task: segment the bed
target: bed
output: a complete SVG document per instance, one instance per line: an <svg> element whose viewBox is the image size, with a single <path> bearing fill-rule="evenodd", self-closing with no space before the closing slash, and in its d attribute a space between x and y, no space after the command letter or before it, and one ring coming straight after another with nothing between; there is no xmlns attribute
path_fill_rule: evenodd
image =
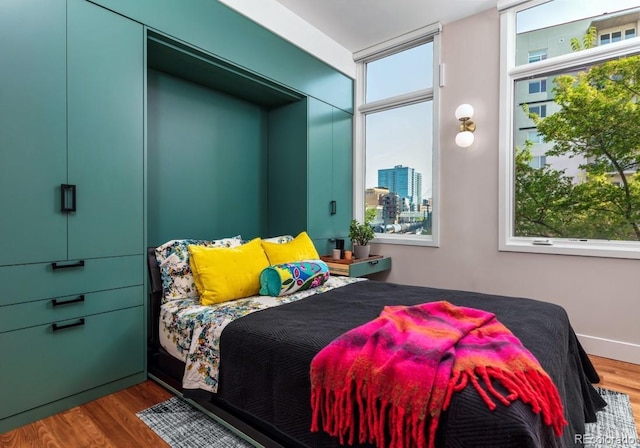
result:
<svg viewBox="0 0 640 448"><path fill-rule="evenodd" d="M148 250L148 262L151 282L149 332L149 373L228 421L234 426L265 446L304 447L339 447L338 440L321 432L309 432L311 417L309 365L314 356L335 338L355 327L376 318L385 305L408 305L444 300L453 304L490 311L517 336L535 356L556 385L563 401L568 425L560 439L524 404L517 400L507 407L501 406L491 412L470 386L454 395L449 408L442 416L436 438L436 447L546 448L579 446L574 435L584 433L584 423L595 421L595 412L606 405L592 386L599 378L574 333L564 309L553 304L527 299L346 278L292 300L287 299L274 306L260 308L235 319L224 318L223 330L213 333L198 331L193 319L206 313L194 303L195 311L189 312L189 303L162 305L162 282L153 247ZM184 367L209 377L208 367L197 363L199 346L212 336L217 347L216 380L189 380ZM184 333L195 332L196 336L186 343L174 334L167 336L167 327L179 325ZM190 316L189 322L180 324L180 314Z"/></svg>

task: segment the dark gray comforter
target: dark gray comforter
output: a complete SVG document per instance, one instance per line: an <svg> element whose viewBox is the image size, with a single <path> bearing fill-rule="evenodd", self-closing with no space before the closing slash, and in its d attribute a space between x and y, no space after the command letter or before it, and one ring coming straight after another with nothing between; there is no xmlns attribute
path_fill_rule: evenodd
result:
<svg viewBox="0 0 640 448"><path fill-rule="evenodd" d="M595 421L595 411L605 404L590 384L599 378L576 338L564 309L558 306L534 300L370 281L364 281L285 305L254 313L229 324L221 335L221 363L219 399L237 409L243 409L243 415L266 432L281 435L284 446L324 447L329 448L339 446L336 440L324 434L310 432L310 403L309 367L313 357L325 346L341 334L378 316L384 305L410 305L433 301L446 300L456 305L478 308L495 313L498 319L509 328L536 357L555 382L565 405L565 411L569 424L560 440L556 439L551 428L546 427L527 405L517 401L508 407L500 406L491 412L472 387L454 395L450 408L443 416L438 431L437 446L451 448L464 447L485 448L548 448L577 446L573 435L584 433L584 421Z"/></svg>

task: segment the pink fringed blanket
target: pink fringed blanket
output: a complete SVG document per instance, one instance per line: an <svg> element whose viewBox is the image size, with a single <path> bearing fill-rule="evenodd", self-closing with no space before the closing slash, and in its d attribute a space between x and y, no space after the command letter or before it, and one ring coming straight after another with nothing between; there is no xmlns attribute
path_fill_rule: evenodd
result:
<svg viewBox="0 0 640 448"><path fill-rule="evenodd" d="M475 309L455 306L444 301L408 307L400 306L386 307L378 318L346 333L324 348L311 362L312 431L322 430L353 445L357 431L359 443L373 443L377 446L394 448L433 447L440 414L447 409L453 393L463 390L470 382L491 410L496 408L495 399L506 405L518 398L531 406L534 413L542 413L544 423L552 426L558 437L566 424L562 403L555 385L533 356L509 330L490 313ZM497 380L509 392L505 396L494 388L491 380Z"/></svg>

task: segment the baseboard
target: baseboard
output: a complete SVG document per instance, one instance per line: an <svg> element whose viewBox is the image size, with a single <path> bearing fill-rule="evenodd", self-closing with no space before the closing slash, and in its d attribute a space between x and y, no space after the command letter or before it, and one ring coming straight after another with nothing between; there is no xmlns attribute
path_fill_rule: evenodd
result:
<svg viewBox="0 0 640 448"><path fill-rule="evenodd" d="M626 342L596 337L587 335L577 334L579 340L586 352L590 354L640 365L640 345Z"/></svg>

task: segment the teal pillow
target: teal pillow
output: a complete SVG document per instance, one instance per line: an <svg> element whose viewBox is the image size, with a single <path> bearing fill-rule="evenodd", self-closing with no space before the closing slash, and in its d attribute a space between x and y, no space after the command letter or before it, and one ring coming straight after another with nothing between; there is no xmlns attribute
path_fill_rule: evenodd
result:
<svg viewBox="0 0 640 448"><path fill-rule="evenodd" d="M321 260L306 260L269 266L262 271L260 275L260 295L276 296L280 296L317 287L325 283L329 277L329 270L327 264Z"/></svg>

